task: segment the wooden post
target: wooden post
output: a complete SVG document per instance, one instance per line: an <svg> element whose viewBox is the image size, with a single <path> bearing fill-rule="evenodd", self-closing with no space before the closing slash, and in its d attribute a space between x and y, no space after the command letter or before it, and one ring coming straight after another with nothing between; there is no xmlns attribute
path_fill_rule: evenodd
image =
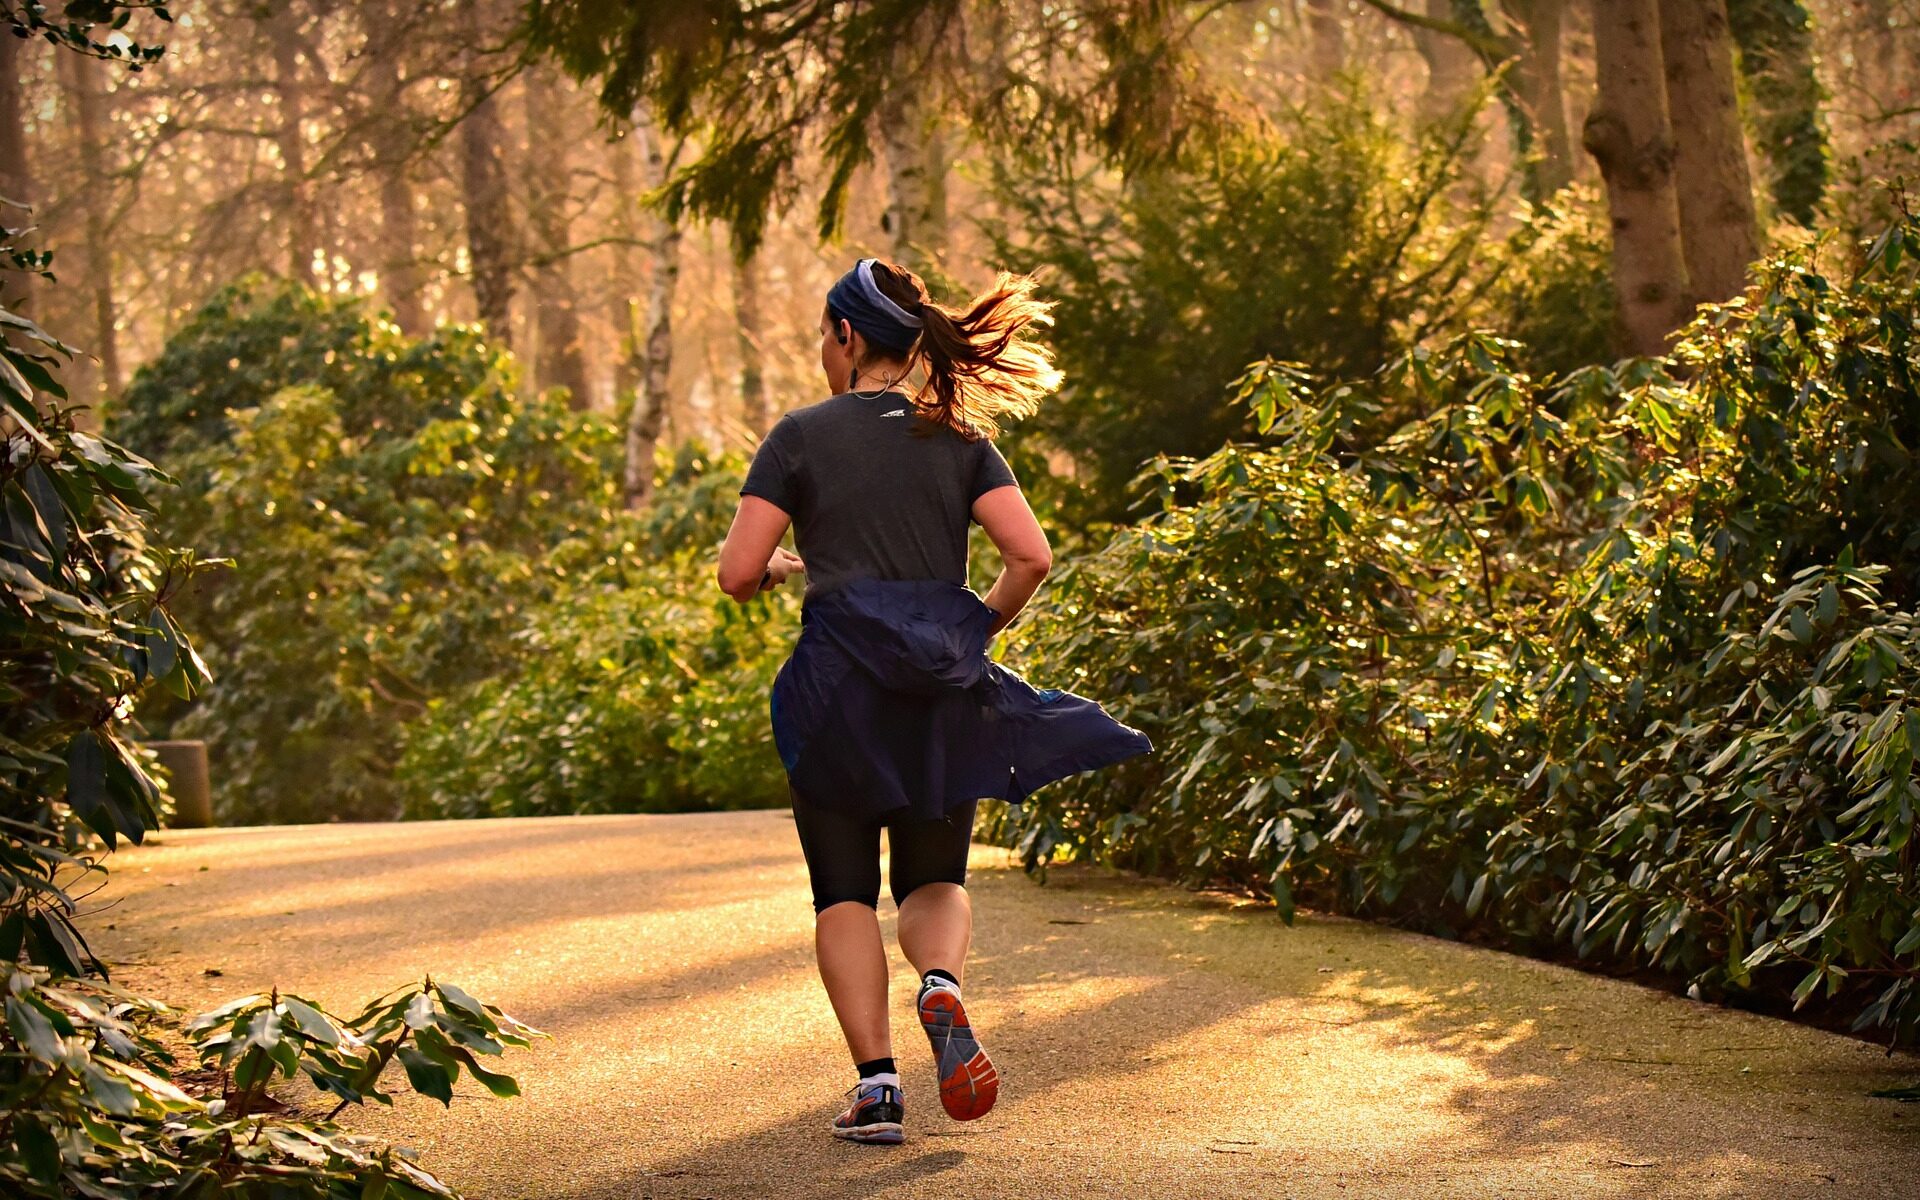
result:
<svg viewBox="0 0 1920 1200"><path fill-rule="evenodd" d="M169 775L169 790L174 800L175 810L170 826L176 828L204 828L214 825L211 801L208 759L206 742L198 740L149 742Z"/></svg>

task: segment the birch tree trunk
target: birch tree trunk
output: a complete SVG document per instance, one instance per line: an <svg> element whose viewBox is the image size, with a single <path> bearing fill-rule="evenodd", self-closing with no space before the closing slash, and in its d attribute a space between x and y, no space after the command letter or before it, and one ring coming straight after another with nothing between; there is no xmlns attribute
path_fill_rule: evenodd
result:
<svg viewBox="0 0 1920 1200"><path fill-rule="evenodd" d="M540 387L559 385L568 388L571 408L584 411L590 403L571 255L570 172L564 110L555 80L546 68L534 67L523 76L529 162L539 164L527 173L528 222L537 244L534 285L537 293L532 299L537 345L535 372Z"/></svg>
<svg viewBox="0 0 1920 1200"><path fill-rule="evenodd" d="M1428 79L1420 101L1420 118L1429 122L1442 120L1456 113L1473 85L1476 73L1476 60L1472 50L1458 37L1415 25L1407 29L1428 69ZM1452 0L1426 0L1426 15L1442 20L1451 20L1453 13Z"/></svg>
<svg viewBox="0 0 1920 1200"><path fill-rule="evenodd" d="M1760 253L1752 186L1738 104L1731 39L1724 0L1659 0L1662 54L1676 150L1675 178L1685 262L1694 299L1722 302L1743 291L1749 267Z"/></svg>
<svg viewBox="0 0 1920 1200"><path fill-rule="evenodd" d="M1323 84L1332 80L1345 66L1346 52L1344 28L1340 18L1342 14L1336 12L1336 0L1305 0L1306 16L1311 42L1310 77Z"/></svg>
<svg viewBox="0 0 1920 1200"><path fill-rule="evenodd" d="M889 251L894 262L922 274L948 250L944 206L938 199L945 190L946 162L937 160L918 105L890 102L881 107L881 140L887 149L887 233L893 245Z"/></svg>
<svg viewBox="0 0 1920 1200"><path fill-rule="evenodd" d="M667 410L672 352L672 313L680 267L681 232L677 224L650 210L647 217L651 266L644 338L634 370L639 382L627 429L624 491L628 507L638 509L650 504L654 490L654 458ZM643 186L652 189L665 182L667 165L657 130L643 120L637 120L633 136L644 139L637 147L643 168Z"/></svg>
<svg viewBox="0 0 1920 1200"><path fill-rule="evenodd" d="M1684 260L1674 175L1675 148L1666 99L1665 72L1661 52L1658 0L1605 0L1593 9L1597 89L1596 101L1583 129L1583 142L1598 164L1605 183L1613 236L1612 269L1627 350L1634 354L1657 355L1665 351L1669 335L1684 323L1690 312L1690 287Z"/></svg>
<svg viewBox="0 0 1920 1200"><path fill-rule="evenodd" d="M606 152L614 192L613 221L614 238L610 247L613 283L610 289L609 321L619 340L613 363L613 394L616 400L639 382L636 366L640 356L637 344L635 292L638 284L632 244L639 239L638 204L639 193L634 170L634 157L644 149L646 139L636 130L607 143Z"/></svg>
<svg viewBox="0 0 1920 1200"><path fill-rule="evenodd" d="M103 140L103 104L96 80L102 65L76 54L62 52L56 57L72 115L82 172L81 204L83 225L82 261L86 289L92 303L93 326L92 343L88 348L99 361L98 377L92 381L94 391L105 396L116 395L123 386L116 325L117 315L108 213L107 178Z"/></svg>
<svg viewBox="0 0 1920 1200"><path fill-rule="evenodd" d="M1869 95L1878 98L1881 109L1898 107L1900 102L1894 98L1901 94L1903 81L1899 70L1898 39L1894 32L1894 16L1891 0L1864 0L1858 6L1855 33L1856 51L1865 69L1864 86Z"/></svg>
<svg viewBox="0 0 1920 1200"><path fill-rule="evenodd" d="M926 91L911 77L890 88L881 106L879 123L888 174L888 203L884 225L891 238L892 260L920 274L943 259L947 242L947 221L945 187L948 166L944 139L935 127L925 101ZM907 44L895 53L891 70L913 73L929 52L919 45Z"/></svg>

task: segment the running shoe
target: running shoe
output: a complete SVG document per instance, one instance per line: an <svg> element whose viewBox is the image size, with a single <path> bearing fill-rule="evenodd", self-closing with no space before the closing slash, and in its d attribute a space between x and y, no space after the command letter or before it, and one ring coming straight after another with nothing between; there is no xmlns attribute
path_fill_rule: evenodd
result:
<svg viewBox="0 0 1920 1200"><path fill-rule="evenodd" d="M879 1144L898 1144L903 1142L903 1094L900 1088L891 1084L862 1082L849 1089L850 1106L832 1122L831 1131L835 1137L857 1142Z"/></svg>
<svg viewBox="0 0 1920 1200"><path fill-rule="evenodd" d="M966 1121L984 1116L993 1106L997 1097L998 1077L995 1068L974 1035L957 991L935 976L931 984L922 987L917 1000L918 1015L936 1056L942 1106L953 1120Z"/></svg>

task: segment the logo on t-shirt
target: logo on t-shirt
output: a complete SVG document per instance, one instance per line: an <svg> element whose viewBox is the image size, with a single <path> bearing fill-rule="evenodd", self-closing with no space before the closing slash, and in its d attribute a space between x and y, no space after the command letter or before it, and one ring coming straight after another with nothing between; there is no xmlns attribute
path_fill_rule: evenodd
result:
<svg viewBox="0 0 1920 1200"><path fill-rule="evenodd" d="M900 408L879 414L883 417L900 417L906 415L906 408Z"/></svg>

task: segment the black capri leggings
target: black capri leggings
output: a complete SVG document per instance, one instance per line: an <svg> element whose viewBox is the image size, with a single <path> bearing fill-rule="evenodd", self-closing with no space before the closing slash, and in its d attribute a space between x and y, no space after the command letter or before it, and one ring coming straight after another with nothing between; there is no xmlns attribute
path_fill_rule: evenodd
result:
<svg viewBox="0 0 1920 1200"><path fill-rule="evenodd" d="M816 914L831 904L852 900L877 909L880 889L879 842L881 827L889 829L890 889L896 907L916 886L931 882L964 883L977 801L969 801L952 809L943 821L912 818L904 809L898 817L853 818L817 807L790 790L794 819L808 868Z"/></svg>

